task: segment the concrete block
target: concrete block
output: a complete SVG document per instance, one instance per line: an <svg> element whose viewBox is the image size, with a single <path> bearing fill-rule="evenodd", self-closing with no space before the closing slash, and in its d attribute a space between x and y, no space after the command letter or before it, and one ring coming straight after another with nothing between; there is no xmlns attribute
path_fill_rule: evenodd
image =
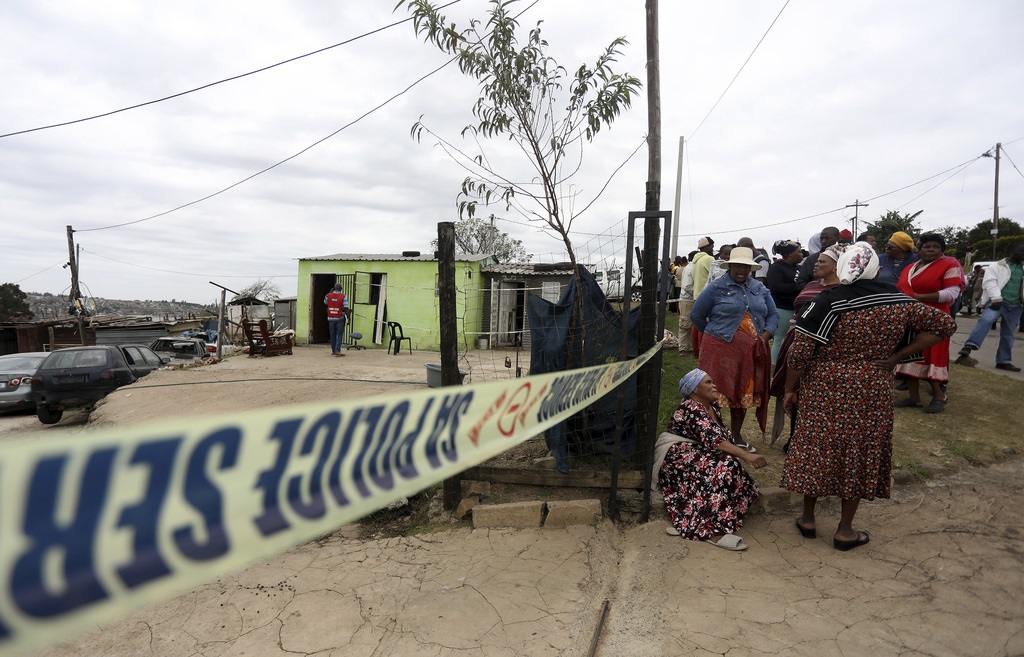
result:
<svg viewBox="0 0 1024 657"><path fill-rule="evenodd" d="M525 528L540 527L542 523L545 507L544 503L539 501L489 505L485 504L474 507L473 512L473 528L510 527Z"/></svg>
<svg viewBox="0 0 1024 657"><path fill-rule="evenodd" d="M602 507L600 499L588 499L584 500L552 501L547 503L548 513L543 526L549 528L561 528L572 525L596 524L602 517Z"/></svg>
<svg viewBox="0 0 1024 657"><path fill-rule="evenodd" d="M455 518L460 520L468 513L480 503L481 499L478 494L474 494L462 500L461 500L454 514Z"/></svg>

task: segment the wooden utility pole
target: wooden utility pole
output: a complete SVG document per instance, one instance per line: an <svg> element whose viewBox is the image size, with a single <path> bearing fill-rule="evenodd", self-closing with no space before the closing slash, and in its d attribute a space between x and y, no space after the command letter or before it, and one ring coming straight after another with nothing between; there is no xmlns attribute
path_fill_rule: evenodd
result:
<svg viewBox="0 0 1024 657"><path fill-rule="evenodd" d="M84 309L80 303L80 293L78 263L73 235L74 231L71 225L66 225L69 253L69 266L71 270L72 279L69 294L69 301L77 318L80 344L85 345L86 341L84 333L84 322L82 316Z"/></svg>
<svg viewBox="0 0 1024 657"><path fill-rule="evenodd" d="M658 25L658 0L647 0L646 7L647 29L647 88L648 110L648 133L649 163L645 210L656 211L660 209L661 167L661 118L660 95L660 75Z"/></svg>
<svg viewBox="0 0 1024 657"><path fill-rule="evenodd" d="M453 386L462 384L458 366L458 342L455 272L455 222L438 222L438 284L440 327L441 386ZM456 508L461 496L461 478L457 476L445 479L443 485L443 507L449 510Z"/></svg>
<svg viewBox="0 0 1024 657"><path fill-rule="evenodd" d="M869 203L862 203L857 199L854 204L846 205L845 208L854 207L855 209L855 216L852 223L854 240L859 234L858 230L859 212L859 207L868 207Z"/></svg>
<svg viewBox="0 0 1024 657"><path fill-rule="evenodd" d="M998 196L999 192L999 172L1001 143L997 143L995 150L995 178L994 197L993 220L993 227L991 231L992 241L992 260L997 260L997 249L999 210Z"/></svg>
<svg viewBox="0 0 1024 657"><path fill-rule="evenodd" d="M650 213L658 212L660 208L661 174L661 128L658 0L646 0L648 133L649 160L645 210ZM664 263L658 263L658 246L661 226L657 216L646 216L644 224L643 286L640 323L639 350L641 354L658 343L658 314L664 312L664 305L660 298L667 294L668 254L663 254ZM657 433L657 410L659 406L663 352L659 351L638 373L637 424L637 460L647 468L652 461L654 443ZM649 510L649 490L644 490L641 517L647 521ZM673 220L666 221L666 247L668 235L674 233ZM661 295L657 293L660 280Z"/></svg>

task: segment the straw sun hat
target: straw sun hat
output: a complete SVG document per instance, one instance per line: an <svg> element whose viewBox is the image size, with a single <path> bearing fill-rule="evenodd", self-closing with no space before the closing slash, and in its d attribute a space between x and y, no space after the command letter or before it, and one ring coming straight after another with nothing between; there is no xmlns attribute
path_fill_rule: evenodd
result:
<svg viewBox="0 0 1024 657"><path fill-rule="evenodd" d="M729 260L719 265L723 269L728 269L728 266L732 264L747 265L751 266L751 271L758 271L762 266L753 260L753 250L747 247L734 247L731 252Z"/></svg>

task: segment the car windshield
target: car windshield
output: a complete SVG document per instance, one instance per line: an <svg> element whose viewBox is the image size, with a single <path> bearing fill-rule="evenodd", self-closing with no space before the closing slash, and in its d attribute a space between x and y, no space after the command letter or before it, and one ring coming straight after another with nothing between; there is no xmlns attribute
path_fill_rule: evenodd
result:
<svg viewBox="0 0 1024 657"><path fill-rule="evenodd" d="M46 369L61 369L77 367L91 367L106 366L108 363L108 355L106 349L96 349L80 350L70 349L55 352L48 357L45 362Z"/></svg>
<svg viewBox="0 0 1024 657"><path fill-rule="evenodd" d="M45 356L25 357L15 356L0 358L0 371L9 372L33 371L38 369L40 363L44 360Z"/></svg>

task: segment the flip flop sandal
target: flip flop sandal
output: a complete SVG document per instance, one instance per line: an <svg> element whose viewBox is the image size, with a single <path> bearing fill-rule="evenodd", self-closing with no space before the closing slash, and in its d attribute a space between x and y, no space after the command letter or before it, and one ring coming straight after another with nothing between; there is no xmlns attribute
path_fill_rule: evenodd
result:
<svg viewBox="0 0 1024 657"><path fill-rule="evenodd" d="M893 404L894 408L920 408L924 406L924 404L919 402L914 402L908 398L898 401Z"/></svg>
<svg viewBox="0 0 1024 657"><path fill-rule="evenodd" d="M795 524L799 531L801 535L805 538L812 539L816 538L816 528L807 528L801 525L799 518L796 518Z"/></svg>
<svg viewBox="0 0 1024 657"><path fill-rule="evenodd" d="M746 442L736 442L732 443L737 447L746 451L752 454L756 454L757 450L753 446Z"/></svg>
<svg viewBox="0 0 1024 657"><path fill-rule="evenodd" d="M708 542L717 547L731 551L742 551L747 549L748 545L738 536L730 533L722 536L717 542L708 539Z"/></svg>
<svg viewBox="0 0 1024 657"><path fill-rule="evenodd" d="M858 531L858 539L847 541L833 538L833 544L835 549L841 551L848 551L860 546L867 544L871 539L867 531Z"/></svg>
<svg viewBox="0 0 1024 657"><path fill-rule="evenodd" d="M945 407L948 400L939 400L933 398L931 402L924 408L924 412L930 414L939 413L943 411Z"/></svg>
<svg viewBox="0 0 1024 657"><path fill-rule="evenodd" d="M665 529L666 534L673 536L680 536L680 531L672 525L668 525Z"/></svg>

